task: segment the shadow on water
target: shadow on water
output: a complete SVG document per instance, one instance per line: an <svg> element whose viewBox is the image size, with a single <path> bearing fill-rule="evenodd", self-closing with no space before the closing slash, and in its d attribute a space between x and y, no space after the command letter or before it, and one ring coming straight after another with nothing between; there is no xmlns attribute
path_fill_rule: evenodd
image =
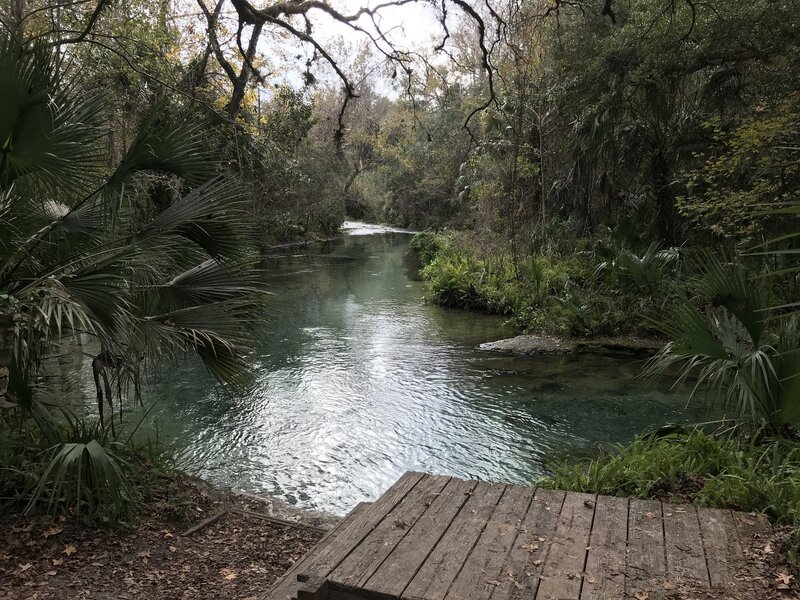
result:
<svg viewBox="0 0 800 600"><path fill-rule="evenodd" d="M424 288L409 257L409 234L355 229L339 240L273 254L264 261L265 278L272 292L267 323L260 333L253 387L245 392L223 390L197 365L172 368L148 392L160 400L149 417L151 429L157 423L160 438L177 454L179 467L220 484L278 496L297 504L343 514L359 501L374 499L407 469L529 484L543 473L544 465L567 451L579 452L598 443L624 441L648 426L703 417L684 411L685 398L670 394L667 384L645 387L636 380L639 362L600 355L517 357L489 354L476 349L477 344L511 335L498 318L445 309L423 303Z"/></svg>

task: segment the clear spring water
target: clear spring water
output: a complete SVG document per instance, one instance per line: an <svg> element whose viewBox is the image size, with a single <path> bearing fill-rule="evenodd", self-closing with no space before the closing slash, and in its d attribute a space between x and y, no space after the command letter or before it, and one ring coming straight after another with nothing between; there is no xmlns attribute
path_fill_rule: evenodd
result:
<svg viewBox="0 0 800 600"><path fill-rule="evenodd" d="M272 296L256 359L255 385L245 393L233 393L215 384L200 366L181 365L167 371L146 397L158 400L148 419L148 429L176 453L179 467L215 483L278 496L297 505L343 514L360 501L374 499L408 469L490 480L530 484L543 473L548 462L603 442L623 442L649 426L702 417L685 411L685 395L671 394L668 381L647 388L635 379L641 364L634 360L600 355L512 357L477 350L477 344L513 335L498 318L445 309L423 303L424 285L415 279L415 269L409 258L409 234L351 223L342 239L266 259L264 267Z"/></svg>

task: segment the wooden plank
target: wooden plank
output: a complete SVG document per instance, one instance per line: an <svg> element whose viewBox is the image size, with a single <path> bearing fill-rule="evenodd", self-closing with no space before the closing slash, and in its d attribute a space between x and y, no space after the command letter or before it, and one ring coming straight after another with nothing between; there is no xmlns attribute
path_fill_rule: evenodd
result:
<svg viewBox="0 0 800 600"><path fill-rule="evenodd" d="M691 505L675 505L663 504L662 509L664 520L665 549L668 580L677 587L689 586L710 587L708 569L705 559L697 514L695 507Z"/></svg>
<svg viewBox="0 0 800 600"><path fill-rule="evenodd" d="M326 543L318 545L289 571L294 575L287 577L288 573L271 589L267 596L268 600L285 600L294 596L296 583L294 574L299 573L326 577L384 518L414 488L424 475L416 472L407 472L373 504L366 509L361 511L344 527L340 526L335 530L336 534L325 538Z"/></svg>
<svg viewBox="0 0 800 600"><path fill-rule="evenodd" d="M386 559L364 585L362 593L374 598L399 598L433 549L444 535L451 523L470 497L478 482L474 481L465 481L453 478L422 516L395 547Z"/></svg>
<svg viewBox="0 0 800 600"><path fill-rule="evenodd" d="M591 494L577 493L570 492L566 495L553 542L543 569L542 579L536 596L537 600L579 600L581 587L595 507L595 496Z"/></svg>
<svg viewBox="0 0 800 600"><path fill-rule="evenodd" d="M660 502L652 500L629 499L627 564L625 574L625 598L634 599L638 594L656 600L663 598L665 593L664 584L666 576L666 570L662 506Z"/></svg>
<svg viewBox="0 0 800 600"><path fill-rule="evenodd" d="M505 490L507 485L480 482L469 499L403 593L402 598L412 600L442 600L482 532Z"/></svg>
<svg viewBox="0 0 800 600"><path fill-rule="evenodd" d="M317 543L305 556L296 563L282 576L277 580L266 594L261 598L264 600L286 600L295 596L297 585L297 575L303 571L306 560L318 549L323 549L326 545L334 543L337 537L341 532L352 524L362 513L369 509L372 503L361 502L357 505L341 522Z"/></svg>
<svg viewBox="0 0 800 600"><path fill-rule="evenodd" d="M730 510L710 509L700 509L698 513L701 534L703 542L710 582L712 587L731 589L735 588L735 579L733 566L738 562L744 559L733 516Z"/></svg>
<svg viewBox="0 0 800 600"><path fill-rule="evenodd" d="M740 512L733 512L732 515L735 522L737 531L742 545L753 538L771 533L772 527L767 517L763 513L751 514Z"/></svg>
<svg viewBox="0 0 800 600"><path fill-rule="evenodd" d="M442 491L451 478L443 476L426 476L414 487L397 507L387 515L384 519L332 572L328 577L336 584L348 589L358 589L367 581Z"/></svg>
<svg viewBox="0 0 800 600"><path fill-rule="evenodd" d="M534 498L522 523L516 540L501 571L506 576L500 578L500 585L496 586L491 596L491 600L518 600L534 598L540 582L540 576L556 531L562 506L566 495L565 492L559 491L537 489Z"/></svg>
<svg viewBox="0 0 800 600"><path fill-rule="evenodd" d="M598 496L596 503L595 514L590 540L581 595L581 600L615 600L624 597L627 548L628 516L629 499L607 496Z"/></svg>
<svg viewBox="0 0 800 600"><path fill-rule="evenodd" d="M462 600L467 597L472 600L489 599L501 578L501 570L520 530L522 520L527 513L534 494L534 489L518 486L508 486L488 522L482 534L447 593L446 600Z"/></svg>

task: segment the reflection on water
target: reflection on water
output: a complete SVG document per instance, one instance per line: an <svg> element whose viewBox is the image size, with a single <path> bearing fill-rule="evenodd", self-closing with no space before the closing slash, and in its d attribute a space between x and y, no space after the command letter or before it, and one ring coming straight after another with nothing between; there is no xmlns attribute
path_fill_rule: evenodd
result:
<svg viewBox="0 0 800 600"><path fill-rule="evenodd" d="M167 374L152 392L161 399L151 414L161 437L177 454L180 467L216 483L279 496L298 504L343 514L359 501L374 499L408 469L491 480L530 483L543 473L543 465L566 450L583 448L601 441L622 441L648 426L678 420L683 416L684 401L669 394L667 387L645 389L635 379L639 363L602 356L553 356L520 358L491 354L474 349L477 344L510 335L498 319L423 304L423 284L412 279L413 270L408 261L408 235L354 227L353 234L305 252L269 257L264 264L272 292L269 323L262 333L253 388L245 393L232 393L216 387L200 367L183 367Z"/></svg>

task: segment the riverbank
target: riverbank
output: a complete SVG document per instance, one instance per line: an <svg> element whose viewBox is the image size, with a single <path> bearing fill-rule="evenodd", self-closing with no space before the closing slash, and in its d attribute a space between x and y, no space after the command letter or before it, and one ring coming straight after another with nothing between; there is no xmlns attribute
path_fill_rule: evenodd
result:
<svg viewBox="0 0 800 600"><path fill-rule="evenodd" d="M223 598L255 598L319 541L326 529L338 521L338 517L294 508L278 500L218 489L200 480L178 474L165 475L163 493L157 494L137 510L135 520L114 526L81 524L77 519L58 519L54 522L41 516L11 516L0 521L0 598L41 600L99 598L170 600L177 598L204 600Z"/></svg>
<svg viewBox="0 0 800 600"><path fill-rule="evenodd" d="M427 300L443 306L505 316L510 324L521 333L544 337L576 339L578 346L590 338L604 340L593 346L603 346L610 338L646 338L659 334L659 322L676 302L675 282L686 276L689 265L679 249L659 249L654 245L642 257L614 243L612 239L568 239L524 251L509 240L489 232L446 231L439 233L424 232L414 237L411 244L419 259L421 277L427 284ZM558 346L536 343L537 347L550 351L560 351Z"/></svg>

